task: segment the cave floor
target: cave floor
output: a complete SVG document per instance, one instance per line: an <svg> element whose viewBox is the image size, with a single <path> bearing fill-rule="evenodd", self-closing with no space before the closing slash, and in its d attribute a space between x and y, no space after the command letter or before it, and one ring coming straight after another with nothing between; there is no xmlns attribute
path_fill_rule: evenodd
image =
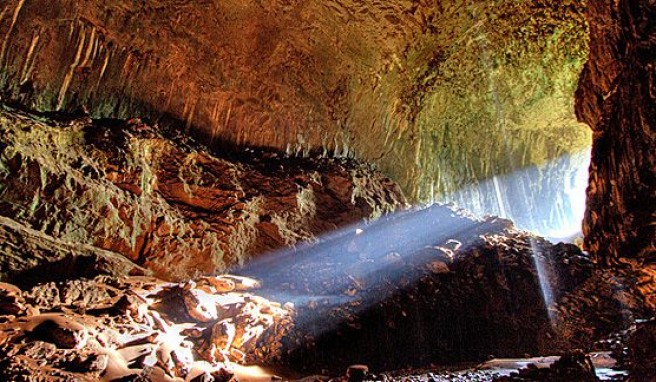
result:
<svg viewBox="0 0 656 382"><path fill-rule="evenodd" d="M610 272L595 268L575 245L554 245L512 227L510 222L493 218L482 221L445 206L434 206L380 219L303 248L254 261L239 269L244 275L203 276L179 284L144 276L103 276L38 284L31 287L2 284L0 290L0 380L204 381L264 381L282 379L262 369L241 365L257 365L295 371L279 373L287 379L319 380L492 381L572 381L625 380L624 364L614 373L614 358L626 358L627 334L614 334L631 324L626 306L631 305L630 272ZM538 247L548 261L545 270L560 281L549 310L558 313L554 322L549 319L530 250ZM469 229L442 238L432 232L432 246L416 245L420 235L411 223L415 218L422 222L445 221L454 227L464 223ZM376 247L364 248L370 235L383 233L389 225L400 235L394 242L396 247L376 258ZM339 377L354 363L368 364L372 373ZM524 354L562 356L528 358ZM575 349L597 350L589 356ZM448 369L434 365L465 365ZM502 358L483 361L492 354ZM362 256L350 255L356 248ZM331 377L302 377L323 374Z"/></svg>

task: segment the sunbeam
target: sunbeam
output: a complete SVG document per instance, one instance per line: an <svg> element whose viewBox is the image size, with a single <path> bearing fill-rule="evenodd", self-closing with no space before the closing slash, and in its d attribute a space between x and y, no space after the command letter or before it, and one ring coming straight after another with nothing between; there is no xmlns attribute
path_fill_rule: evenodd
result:
<svg viewBox="0 0 656 382"><path fill-rule="evenodd" d="M261 280L266 295L278 301L285 301L300 305L320 306L324 309L348 306L351 311L361 312L378 303L396 289L390 287L387 294L367 294L367 290L375 289L383 274L385 280L393 285L408 278L407 270L398 264L412 264L418 267L434 267L437 273L442 266L448 273L448 266L455 260L454 252L461 250L463 240L490 232L488 221L462 218L465 211L438 205L413 208L385 216L374 222L363 222L326 234L314 242L301 244L295 248L278 251L255 259L236 272ZM563 156L543 168L527 168L505 176L499 176L479 185L477 190L464 190L453 198L460 201L464 195L480 194L492 189L502 215L509 218L515 217L514 211L525 210L522 221L542 222L542 227L553 227L549 234L570 236L579 231L584 205L584 186L587 172L582 169L587 162L582 159L586 152L572 156ZM532 256L537 282L549 321L554 323L553 290L545 261L548 255L542 252L535 239L531 239ZM559 178L552 187L543 174L546 168L560 168L564 166L571 170L566 179ZM540 185L532 195L516 189L527 181L535 181ZM313 275L301 274L295 277L290 276L290 268L300 273L315 269L318 263L324 264L323 268ZM552 203L552 208L541 208L524 204L517 206L517 200L526 203ZM339 323L327 322L315 326L318 330L327 331ZM527 214L555 211L551 216L536 215L527 220ZM307 320L321 320L321 317L300 317ZM558 201L544 199L545 195L554 196ZM420 272L411 277L421 277ZM519 192L522 198L515 198Z"/></svg>
<svg viewBox="0 0 656 382"><path fill-rule="evenodd" d="M581 224L585 210L586 189L588 181L588 169L590 162L590 149L575 153L563 155L540 166L532 166L504 175L495 176L488 180L467 187L437 199L442 202L452 202L480 216L491 214L512 220L518 227L535 233L555 242L563 241L572 242L581 232Z"/></svg>

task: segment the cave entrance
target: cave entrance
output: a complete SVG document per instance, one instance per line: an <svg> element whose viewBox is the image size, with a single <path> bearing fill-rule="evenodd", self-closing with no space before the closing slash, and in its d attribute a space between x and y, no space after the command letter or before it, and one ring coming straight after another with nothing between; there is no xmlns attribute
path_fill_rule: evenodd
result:
<svg viewBox="0 0 656 382"><path fill-rule="evenodd" d="M437 201L447 203L452 202L480 216L488 214L510 219L520 228L543 236L553 242L574 242L582 237L581 225L585 211L586 192L591 152L590 147L576 152L562 155L539 165L533 165L502 175L495 175L488 179L465 187L450 194L440 197Z"/></svg>
<svg viewBox="0 0 656 382"><path fill-rule="evenodd" d="M454 203L480 216L493 215L511 219L519 227L555 241L572 241L580 236L581 223L585 209L585 196L592 138L590 128L576 119L575 98L580 76L589 55L589 32L585 17L585 5L535 2L482 3L452 15L446 9L439 20L453 20L444 24L444 33L428 34L417 42L410 61L418 74L400 102L410 99L412 133L395 144L408 149L395 151L392 163L382 163L383 170L404 185L409 197L421 203ZM410 166L399 170L399 158Z"/></svg>

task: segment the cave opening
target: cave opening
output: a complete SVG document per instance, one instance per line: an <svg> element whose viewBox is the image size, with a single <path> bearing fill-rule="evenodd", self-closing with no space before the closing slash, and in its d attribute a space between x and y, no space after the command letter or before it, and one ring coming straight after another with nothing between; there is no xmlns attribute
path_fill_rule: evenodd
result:
<svg viewBox="0 0 656 382"><path fill-rule="evenodd" d="M542 165L536 165L499 176L493 175L491 179L459 189L451 194L441 196L438 201L445 204L453 203L479 216L491 215L506 218L513 221L518 227L542 236L553 242L582 243L582 226L585 210L591 149L589 149L555 158Z"/></svg>

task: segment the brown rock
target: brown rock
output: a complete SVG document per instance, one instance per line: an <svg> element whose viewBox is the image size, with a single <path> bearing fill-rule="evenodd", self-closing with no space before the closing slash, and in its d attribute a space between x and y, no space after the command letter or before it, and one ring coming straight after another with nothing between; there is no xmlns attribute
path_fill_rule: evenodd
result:
<svg viewBox="0 0 656 382"><path fill-rule="evenodd" d="M477 183L494 175L493 164L503 166L502 173L541 162L545 153L573 152L589 137L579 131L571 109L571 97L586 50L585 3L580 1L495 2L454 0L445 4L406 0L352 0L251 2L220 0L210 6L181 0L155 4L118 0L89 4L58 0L6 0L3 5L0 35L4 36L0 57L0 88L4 98L41 111L81 111L97 118L148 117L183 134L192 134L211 147L234 150L244 147L266 147L280 150L257 159L270 161L286 154L303 155L314 152L341 157L357 156L375 162L415 197L429 200L456 185ZM203 209L231 205L204 196L217 188L174 181L158 183L176 200ZM317 200L357 196L354 205L370 204L369 177L363 177L354 183L347 171L344 176L321 179L335 194L317 196ZM115 186L133 195L148 195L148 188L133 180L141 178L138 171L112 171ZM497 123L499 110L513 117L508 126ZM132 119L135 131L145 134L142 121ZM107 242L123 254L131 247ZM63 123L67 128L78 129L78 123ZM495 89L496 97L489 96L489 89ZM505 134L509 127L518 133Z"/></svg>
<svg viewBox="0 0 656 382"><path fill-rule="evenodd" d="M118 254L80 243L73 243L61 240L32 229L11 219L0 216L0 275L0 280L12 282L20 285L29 287L39 282L62 280L78 277L94 277L100 274L106 274L115 276L133 274L147 274L151 272L134 264ZM18 246L12 243L25 243Z"/></svg>
<svg viewBox="0 0 656 382"><path fill-rule="evenodd" d="M13 285L4 283L0 283L0 316L5 315L17 315L25 310L25 301L22 295L21 290Z"/></svg>
<svg viewBox="0 0 656 382"><path fill-rule="evenodd" d="M221 312L216 303L210 295L200 290L195 289L185 291L183 298L187 311L191 317L201 322L206 322L218 320L221 316Z"/></svg>
<svg viewBox="0 0 656 382"><path fill-rule="evenodd" d="M656 380L656 348L656 319L645 321L637 324L637 329L632 334L629 341L629 358L631 366L631 381L647 381Z"/></svg>
<svg viewBox="0 0 656 382"><path fill-rule="evenodd" d="M81 349L86 345L88 338L88 334L84 327L76 323L59 318L57 319L47 319L37 326L31 332L35 339L52 343L62 349Z"/></svg>
<svg viewBox="0 0 656 382"><path fill-rule="evenodd" d="M577 116L592 128L594 135L590 181L587 197L587 210L584 222L585 246L597 259L607 265L626 264L638 266L656 261L656 193L654 193L656 174L655 138L656 134L656 84L653 73L656 62L656 30L654 23L656 12L653 2L625 0L610 2L602 0L592 0L588 2L587 15L591 27L590 56L582 76L577 94ZM651 307L656 307L656 303L652 295Z"/></svg>
<svg viewBox="0 0 656 382"><path fill-rule="evenodd" d="M228 355L236 335L236 329L234 324L230 321L223 320L215 324L212 328L211 338L211 342L214 346L216 348L216 352L218 352L216 359L220 359Z"/></svg>
<svg viewBox="0 0 656 382"><path fill-rule="evenodd" d="M208 277L203 279L207 281L214 288L217 293L221 293L230 292L236 289L236 285L234 281L227 279L219 277Z"/></svg>
<svg viewBox="0 0 656 382"><path fill-rule="evenodd" d="M103 121L88 123L78 131L60 127L67 121L40 119L15 110L0 110L0 134L6 148L0 158L4 170L0 175L0 188L16 190L0 198L0 249L8 255L0 257L0 278L10 281L14 278L27 284L44 275L60 280L75 276L91 278L98 274L118 275L148 273L134 263L145 266L161 277L178 280L201 274L214 274L253 256L312 238L326 230L403 206L404 196L389 186L390 181L366 165L349 160L274 157L265 162L259 161L267 152L247 152L222 158L212 155L208 149L179 137L174 137L155 126L144 129L129 122L110 123ZM333 177L344 179L346 191L337 193L324 186ZM16 247L10 244L21 240L35 244ZM274 226L280 234L272 239L269 228ZM126 184L138 186L141 191L136 195ZM369 179L366 184L354 185L365 177ZM299 179L307 179L301 188Z"/></svg>

